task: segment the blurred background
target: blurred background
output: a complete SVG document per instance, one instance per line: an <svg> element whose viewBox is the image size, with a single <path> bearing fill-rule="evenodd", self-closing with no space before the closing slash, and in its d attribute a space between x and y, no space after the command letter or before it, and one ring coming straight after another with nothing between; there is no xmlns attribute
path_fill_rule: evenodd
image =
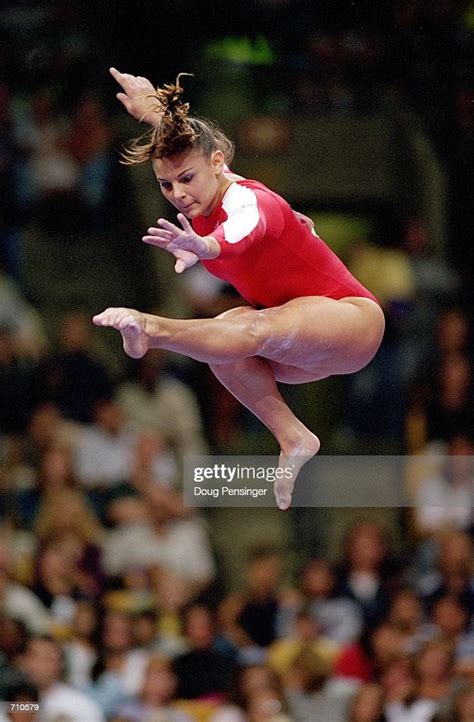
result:
<svg viewBox="0 0 474 722"><path fill-rule="evenodd" d="M21 720L221 722L344 722L474 720L474 587L472 563L473 344L473 46L474 4L469 0L331 0L256 0L234 4L188 0L131 3L4 0L0 7L0 631L0 700L41 701L42 713L21 713ZM162 85L183 71L195 74L184 81L193 112L216 120L238 145L233 171L265 183L314 220L317 231L382 303L388 323L384 342L374 361L359 374L283 389L294 411L321 437L325 454L426 454L426 468L403 479L412 507L405 509L208 509L196 514L183 507L181 465L184 453L277 454L273 438L219 384L203 364L157 351L134 363L123 354L118 334L93 328L89 317L107 306L127 306L178 317L209 317L242 303L234 291L196 267L177 278L167 255L140 243L145 228L174 210L165 206L150 167L129 168L119 164L122 144L142 131L114 98L118 88L107 72L111 65ZM20 719L15 713L0 712L0 721Z"/></svg>

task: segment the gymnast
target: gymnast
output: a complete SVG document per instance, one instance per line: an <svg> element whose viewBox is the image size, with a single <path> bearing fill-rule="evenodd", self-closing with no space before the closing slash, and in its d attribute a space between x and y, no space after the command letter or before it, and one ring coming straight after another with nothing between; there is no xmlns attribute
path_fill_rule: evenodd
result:
<svg viewBox="0 0 474 722"><path fill-rule="evenodd" d="M142 240L167 251L175 257L175 272L180 273L200 261L209 272L233 285L249 305L228 310L215 318L180 320L161 317L126 308L109 308L92 318L95 325L113 327L122 334L125 353L138 359L153 347L177 352L208 364L221 383L271 431L280 446L279 466L293 469L290 479L277 480L273 488L279 509L289 508L294 484L301 467L320 450L320 441L292 412L278 390L277 383L299 384L337 375L354 373L366 366L376 354L384 333L384 315L374 296L352 276L332 250L314 233L311 220L294 211L284 199L258 181L245 179L230 170L234 145L214 123L189 115L189 104L182 101L181 79L157 89L145 78L122 73L112 67L110 72L123 90L116 95L131 115L152 127L124 151L124 162L132 165L150 161L164 197L179 211L176 224L161 217Z"/></svg>

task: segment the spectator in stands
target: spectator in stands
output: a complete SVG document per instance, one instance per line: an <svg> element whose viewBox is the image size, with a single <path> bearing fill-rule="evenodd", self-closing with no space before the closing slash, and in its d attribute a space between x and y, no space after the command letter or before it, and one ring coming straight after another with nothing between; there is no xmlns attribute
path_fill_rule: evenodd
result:
<svg viewBox="0 0 474 722"><path fill-rule="evenodd" d="M474 588L472 543L467 532L449 532L443 539L440 544L437 562L433 571L420 578L418 587L427 610L431 611L433 605L439 598L449 594L457 595L464 605L470 609L474 609Z"/></svg>
<svg viewBox="0 0 474 722"><path fill-rule="evenodd" d="M4 274L0 267L0 327L8 329L12 335L12 341L16 354L26 361L37 361L45 353L47 345L43 319L37 310L30 305L13 279Z"/></svg>
<svg viewBox="0 0 474 722"><path fill-rule="evenodd" d="M66 665L67 682L78 688L84 688L91 683L92 670L97 660L98 651L96 645L97 640L98 618L97 605L85 600L79 600L76 605L74 615L71 621L70 635L63 645Z"/></svg>
<svg viewBox="0 0 474 722"><path fill-rule="evenodd" d="M337 595L335 574L329 564L324 559L313 559L308 563L303 571L301 587L306 601L323 636L338 644L347 644L358 638L362 627L362 614L357 602L350 598Z"/></svg>
<svg viewBox="0 0 474 722"><path fill-rule="evenodd" d="M109 490L122 484L130 482L132 473L134 449L137 441L137 436L135 429L131 427L117 403L111 398L102 398L96 401L93 413L94 423L85 427L74 448L74 471L80 483L88 489L98 488L104 490Z"/></svg>
<svg viewBox="0 0 474 722"><path fill-rule="evenodd" d="M354 691L354 686L344 681L332 679L332 664L326 657L318 653L316 649L307 645L302 647L292 658L290 666L285 672L283 679L285 694L292 716L298 720L330 720L336 722L342 722L347 719L348 703Z"/></svg>
<svg viewBox="0 0 474 722"><path fill-rule="evenodd" d="M63 537L54 537L43 543L38 549L34 567L35 571L35 578L32 588L34 592L48 610L51 616L55 633L68 631L76 608L79 591L75 578L77 560L75 551L68 548Z"/></svg>
<svg viewBox="0 0 474 722"><path fill-rule="evenodd" d="M96 703L86 694L63 682L63 659L60 644L51 637L32 637L28 642L24 653L20 656L18 664L21 669L38 689L40 702L41 714L45 719L58 717L63 714L70 722L84 722L87 718L87 722L104 722L104 716Z"/></svg>
<svg viewBox="0 0 474 722"><path fill-rule="evenodd" d="M123 508L118 518L118 524L106 534L103 546L103 559L104 567L109 574L118 575L123 574L131 566L146 568L162 567L177 578L186 590L185 595L188 601L196 594L203 590L212 580L215 574L215 567L206 526L199 518L190 516L177 493L149 483L142 488L143 496L128 504L124 510L120 499L111 506L112 514L119 504Z"/></svg>
<svg viewBox="0 0 474 722"><path fill-rule="evenodd" d="M34 399L34 366L21 352L12 328L2 324L0 328L0 434L9 435L25 433L29 416L33 407Z"/></svg>
<svg viewBox="0 0 474 722"><path fill-rule="evenodd" d="M386 710L388 720L402 718L403 713L413 720L430 720L436 712L448 707L449 696L452 691L453 653L452 647L444 641L434 641L426 644L419 654L415 662L414 668L417 681L413 696L402 702L392 702L387 705Z"/></svg>
<svg viewBox="0 0 474 722"><path fill-rule="evenodd" d="M364 685L357 691L350 707L348 722L389 722L388 718L384 715L383 692L382 688L377 683L369 683Z"/></svg>
<svg viewBox="0 0 474 722"><path fill-rule="evenodd" d="M404 656L408 650L405 635L397 628L387 623L384 623L372 629L367 627L363 629L359 640L343 648L334 666L334 673L336 677L359 681L365 683L373 681L393 662L398 660Z"/></svg>
<svg viewBox="0 0 474 722"><path fill-rule="evenodd" d="M38 634L50 633L52 620L47 610L38 597L27 587L14 581L10 576L11 562L11 552L5 539L0 539L0 608L5 616L15 619L23 623L29 631Z"/></svg>
<svg viewBox="0 0 474 722"><path fill-rule="evenodd" d="M51 539L60 539L63 546L68 548L73 557L74 565L74 577L80 595L91 598L97 598L103 589L104 581L101 565L100 550L103 534L103 530L82 492L76 489L63 488L58 490L47 489L43 496L35 522L35 530L41 544Z"/></svg>
<svg viewBox="0 0 474 722"><path fill-rule="evenodd" d="M24 649L29 635L25 624L11 617L7 616L3 612L0 616L0 699L13 701L13 697L9 696L9 691L13 686L23 681L23 676L16 666L16 658Z"/></svg>
<svg viewBox="0 0 474 722"><path fill-rule="evenodd" d="M146 670L142 688L133 700L119 708L118 714L123 716L129 722L141 722L145 719L154 717L166 719L167 722L192 722L191 718L184 712L176 708L173 704L177 687L177 679L170 662L163 658L155 656L150 659Z"/></svg>
<svg viewBox="0 0 474 722"><path fill-rule="evenodd" d="M237 670L236 665L230 657L220 652L215 648L216 634L213 617L210 609L201 604L195 603L188 606L183 612L183 631L189 650L176 658L173 663L173 668L178 680L177 698L196 699L212 695L217 699L225 700L231 682Z"/></svg>
<svg viewBox="0 0 474 722"><path fill-rule="evenodd" d="M455 696L452 707L452 716L449 717L449 722L470 722L470 720L474 719L474 684L463 687Z"/></svg>
<svg viewBox="0 0 474 722"><path fill-rule="evenodd" d="M472 610L467 607L456 595L446 595L438 599L434 604L431 618L434 626L433 632L453 644L456 670L459 675L470 671L474 662L474 632L470 628L470 618Z"/></svg>
<svg viewBox="0 0 474 722"><path fill-rule="evenodd" d="M473 380L472 365L469 359L464 355L453 353L442 360L435 378L431 395L426 404L425 411L426 426L428 440L441 440L446 441L461 432L470 436L474 435L473 388Z"/></svg>
<svg viewBox="0 0 474 722"><path fill-rule="evenodd" d="M416 592L410 588L405 588L399 590L391 600L386 619L388 623L399 629L409 635L414 635L424 621L423 607L420 599Z"/></svg>
<svg viewBox="0 0 474 722"><path fill-rule="evenodd" d="M472 459L474 452L474 443L469 437L458 434L449 440L446 451L447 455L439 474L423 478L417 490L415 520L419 530L433 542L444 532L452 530L462 530L469 531L474 523L472 504L474 488L474 465Z"/></svg>
<svg viewBox="0 0 474 722"><path fill-rule="evenodd" d="M385 530L376 523L365 521L360 521L350 528L346 536L344 556L337 569L337 575L338 583L337 587L338 595L350 598L358 604L362 612L365 623L373 626L382 620L387 611L390 595L394 593L399 583L399 569L392 556Z"/></svg>
<svg viewBox="0 0 474 722"><path fill-rule="evenodd" d="M72 485L73 472L70 455L67 450L73 447L80 433L81 426L63 418L57 406L49 402L44 402L35 407L30 417L25 442L25 461L35 468L39 468L41 488L46 488L49 482L49 474L52 473L53 477L63 474L65 483ZM48 452L51 447L61 447L59 454L53 454L52 464L50 465L51 459ZM43 472L43 455L45 456L44 463L45 467ZM62 456L62 464L59 460L58 456ZM43 473L45 477L43 483L41 479ZM58 464L63 471L59 473ZM55 484L61 482L51 480Z"/></svg>
<svg viewBox="0 0 474 722"><path fill-rule="evenodd" d="M185 454L206 454L207 448L203 434L202 422L197 402L190 388L182 382L164 371L164 354L159 350L153 350L137 362L135 369L135 378L119 386L117 399L128 418L140 425L144 430L154 430L162 434L180 459Z"/></svg>
<svg viewBox="0 0 474 722"><path fill-rule="evenodd" d="M264 545L252 549L248 559L245 576L245 592L232 595L235 602L234 609L235 620L248 641L257 648L264 648L269 646L277 638L278 632L279 614L283 607L284 593L281 589L282 567L282 555L278 549ZM254 661L262 661L257 649ZM252 650L248 649L244 654L252 654Z"/></svg>
<svg viewBox="0 0 474 722"><path fill-rule="evenodd" d="M116 713L120 706L138 694L143 687L146 670L150 656L149 652L135 646L135 641L133 637L133 627L131 614L124 612L107 608L104 613L98 635L98 658L92 672L93 684L85 688L97 701L107 716Z"/></svg>
<svg viewBox="0 0 474 722"><path fill-rule="evenodd" d="M292 634L288 637L281 639L276 639L267 649L267 665L280 675L285 675L294 664L295 659L306 651L319 658L327 667L330 672L340 652L340 646L327 638L323 635L309 608L303 608L297 613Z"/></svg>
<svg viewBox="0 0 474 722"><path fill-rule="evenodd" d="M61 321L55 345L56 350L48 355L40 365L37 382L39 386L38 392L40 401L47 401L55 403L64 417L82 423L91 423L94 415L94 407L98 400L110 396L113 389L112 381L106 368L98 359L92 348L90 323L86 313L75 311L65 315Z"/></svg>

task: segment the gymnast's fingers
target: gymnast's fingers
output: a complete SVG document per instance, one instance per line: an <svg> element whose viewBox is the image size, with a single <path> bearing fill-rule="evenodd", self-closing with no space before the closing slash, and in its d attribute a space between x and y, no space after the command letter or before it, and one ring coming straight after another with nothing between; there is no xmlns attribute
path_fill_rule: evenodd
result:
<svg viewBox="0 0 474 722"><path fill-rule="evenodd" d="M171 240L153 236L146 235L142 237L142 241L148 244L156 246L163 248L167 250Z"/></svg>
<svg viewBox="0 0 474 722"><path fill-rule="evenodd" d="M184 214L180 213L177 216L177 217L183 228L186 232L194 232L194 231L189 221Z"/></svg>
<svg viewBox="0 0 474 722"><path fill-rule="evenodd" d="M173 233L169 231L162 228L150 227L147 231L147 235L158 236L165 238L171 239L173 237Z"/></svg>
<svg viewBox="0 0 474 722"><path fill-rule="evenodd" d="M160 218L159 218L157 222L162 228L174 234L175 235L178 233L182 233L182 229L181 229L177 226L166 219Z"/></svg>
<svg viewBox="0 0 474 722"><path fill-rule="evenodd" d="M116 96L119 101L123 104L128 112L131 112L132 108L132 104L128 96L124 93L117 93Z"/></svg>

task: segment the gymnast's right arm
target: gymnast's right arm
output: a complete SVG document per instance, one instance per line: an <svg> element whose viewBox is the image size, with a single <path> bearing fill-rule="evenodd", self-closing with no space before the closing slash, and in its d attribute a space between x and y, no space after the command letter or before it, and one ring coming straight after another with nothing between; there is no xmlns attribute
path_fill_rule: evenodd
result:
<svg viewBox="0 0 474 722"><path fill-rule="evenodd" d="M157 102L148 96L156 94L156 89L149 80L141 76L136 76L118 71L117 69L112 67L109 72L121 87L124 92L117 93L116 97L121 102L132 117L141 122L145 122L153 127L157 127L161 123L162 113L157 108Z"/></svg>

